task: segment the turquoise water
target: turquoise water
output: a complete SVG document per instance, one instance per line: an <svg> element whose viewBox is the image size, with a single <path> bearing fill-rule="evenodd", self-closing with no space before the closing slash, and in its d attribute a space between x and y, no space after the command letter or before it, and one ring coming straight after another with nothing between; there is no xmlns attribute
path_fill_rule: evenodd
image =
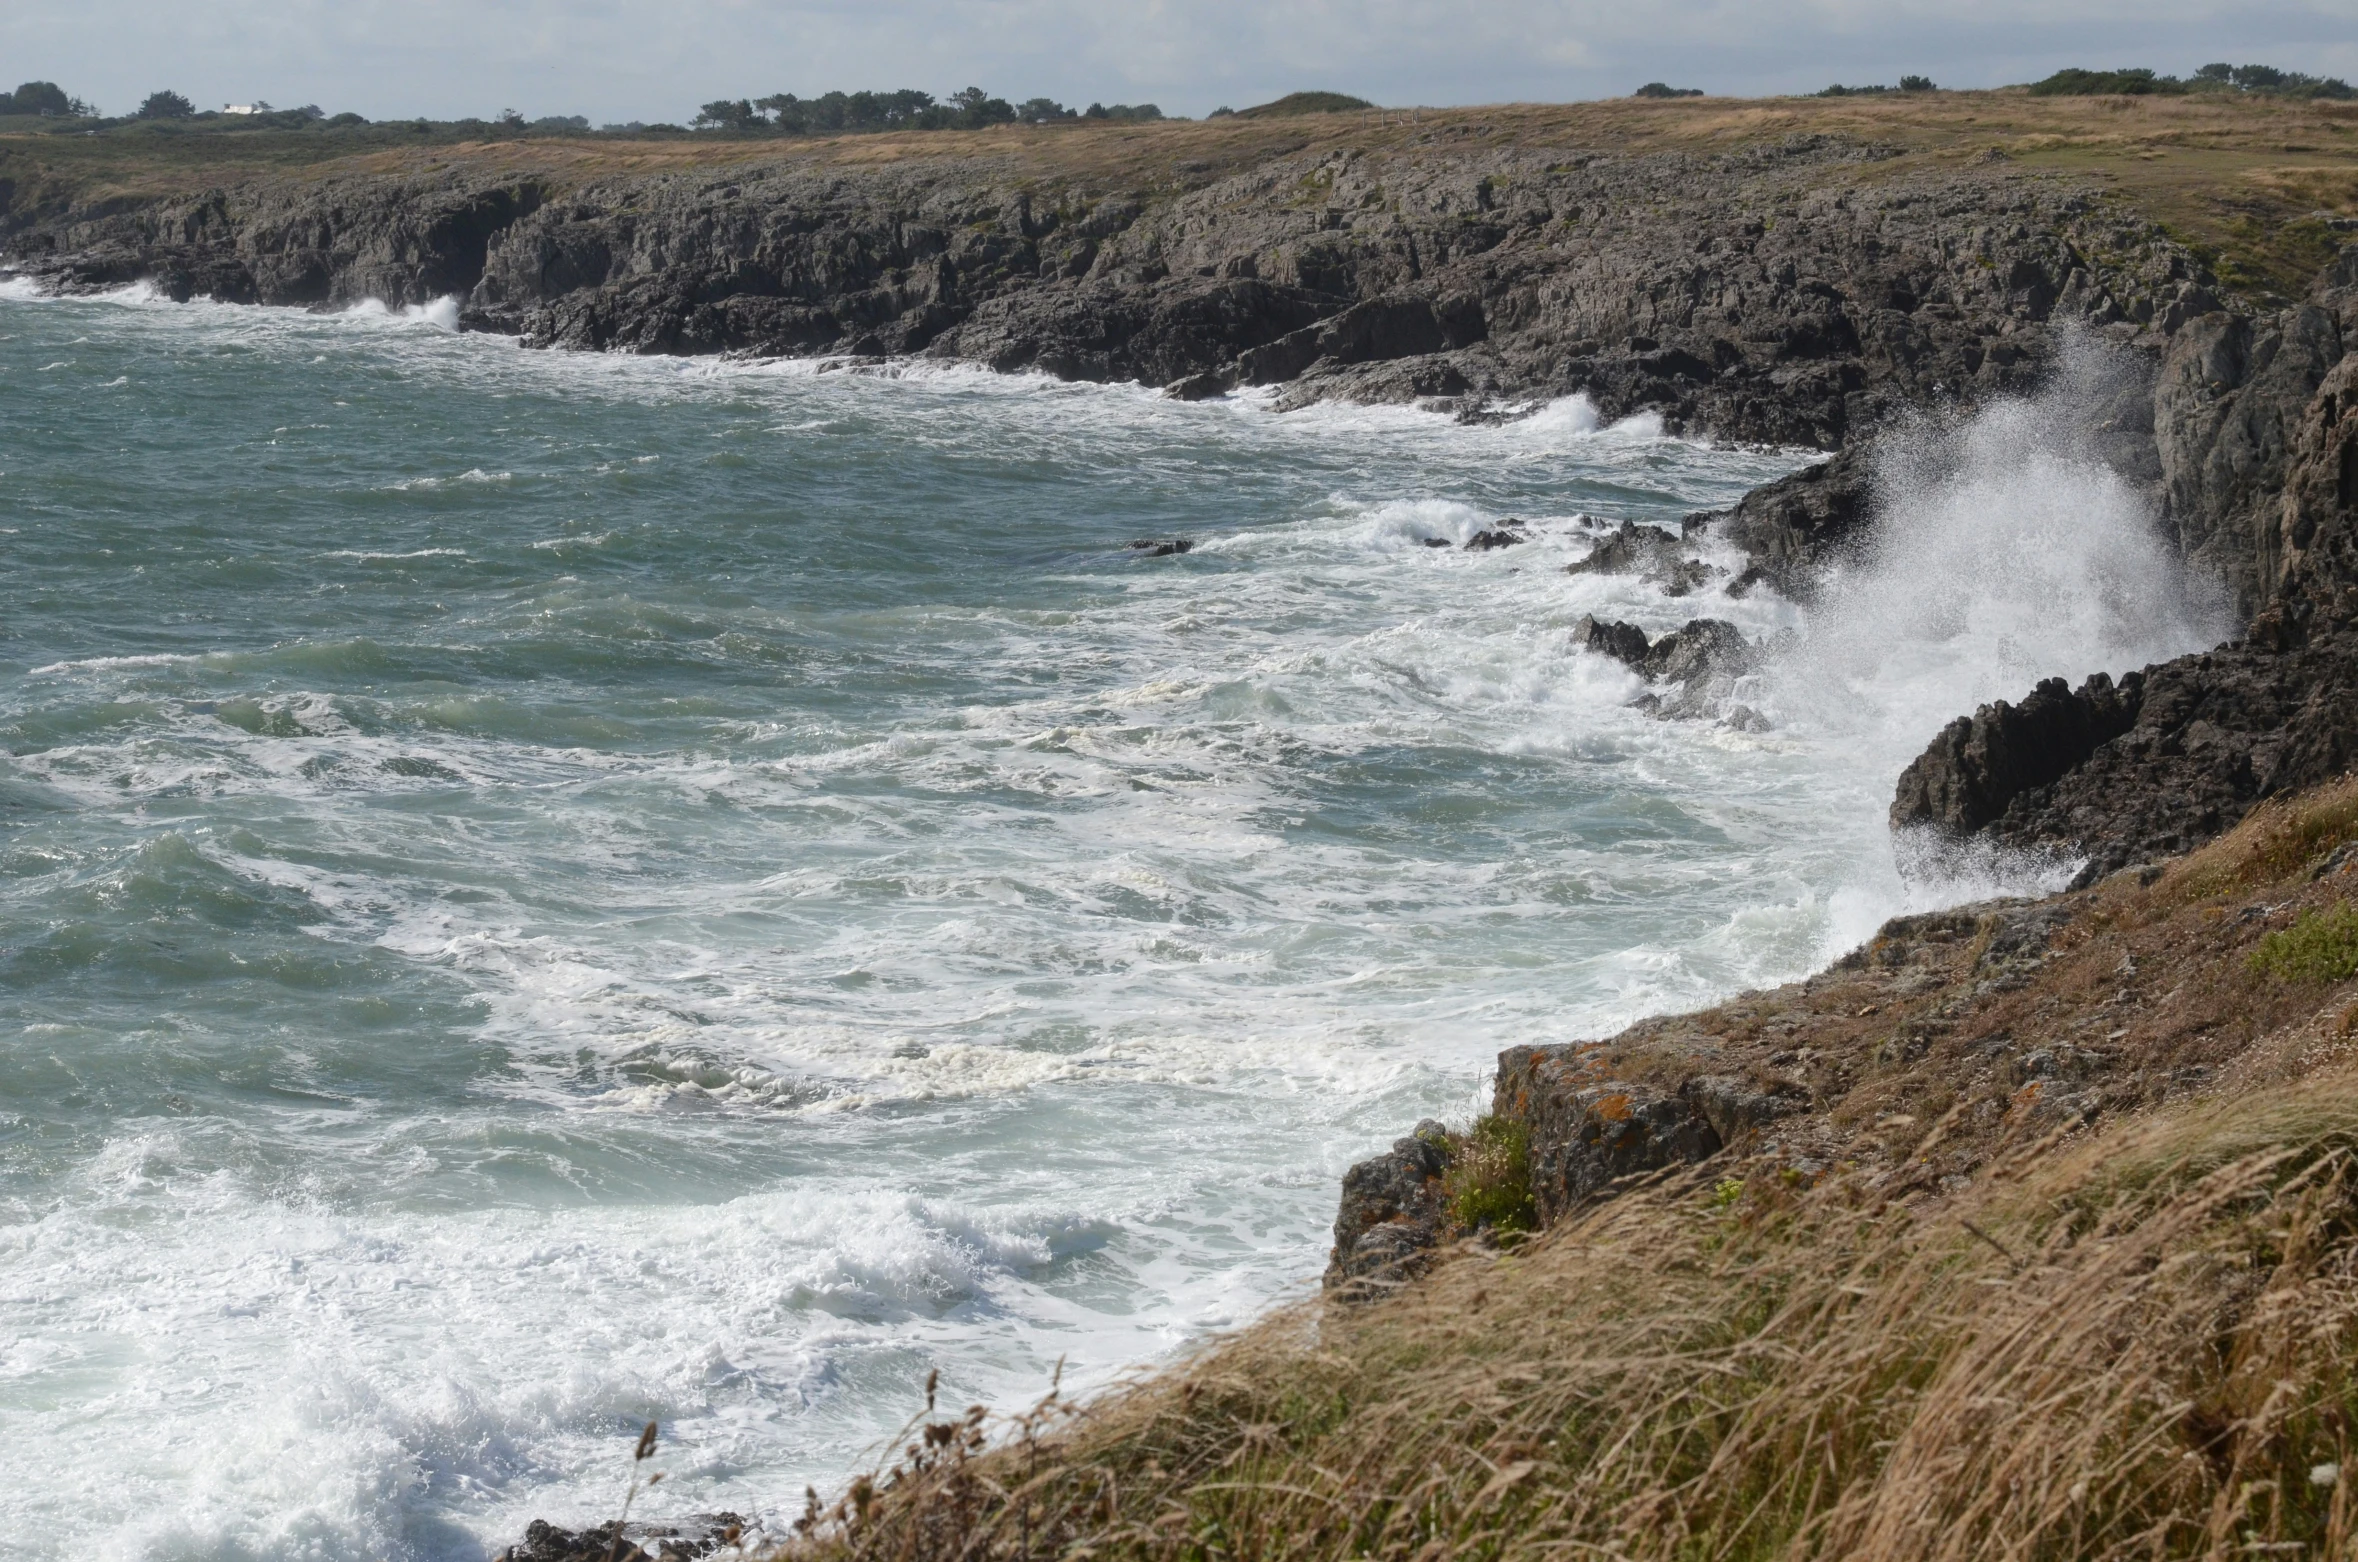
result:
<svg viewBox="0 0 2358 1562"><path fill-rule="evenodd" d="M2126 666L2205 629L2122 605L2053 560L1960 616L1890 606L1894 565L1809 615L1764 596L1702 608L1818 648L1753 681L1767 733L1632 711L1635 680L1566 643L1585 610L1669 628L1700 610L1632 579L1563 576L1597 524L1716 507L1802 459L1603 428L1575 401L1490 429L1400 409L1269 410L945 369L885 372L536 354L380 309L331 317L120 299L48 300L0 292L0 1440L16 1452L0 1519L32 1556L477 1558L539 1516L586 1523L618 1506L638 1425L660 1419L667 1482L641 1513L789 1512L872 1457L940 1369L946 1399L1013 1405L1165 1355L1315 1283L1340 1171L1422 1115L1469 1116L1498 1046L1599 1034L1635 1016L1801 973L1905 901L1879 821L1893 773L1943 719L2036 671ZM1488 553L1439 548L1509 514L1534 524L1529 545ZM1991 504L1949 491L1924 513L1984 516ZM1193 551L1153 559L1127 543L1180 535Z"/></svg>

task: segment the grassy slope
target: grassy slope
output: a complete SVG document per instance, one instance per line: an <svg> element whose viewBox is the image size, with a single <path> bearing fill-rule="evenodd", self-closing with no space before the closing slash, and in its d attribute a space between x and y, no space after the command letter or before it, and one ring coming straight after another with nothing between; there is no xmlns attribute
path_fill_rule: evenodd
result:
<svg viewBox="0 0 2358 1562"><path fill-rule="evenodd" d="M1957 1110L1934 1120L1892 1114L1856 1123L1860 1155L1808 1177L1782 1155L1722 1160L1641 1185L1506 1254L1468 1246L1395 1296L1368 1307L1308 1302L1080 1410L1051 1403L1006 1426L988 1450L981 1416L933 1422L881 1481L864 1482L788 1550L795 1555L920 1559L981 1556L1837 1558L2347 1556L2358 1553L2358 1507L2338 1473L2358 1450L2358 940L2346 921L2341 977L2291 981L2252 959L2357 891L2358 783L2352 780L2256 816L2148 885L2129 873L2067 902L2053 957L1993 984L1969 961L1923 992L2006 1002L2018 1049L2070 1046L2172 1007L2232 1036L2202 1092L2085 1124L2039 1114L2033 1090L1975 1127L1973 1048L1951 1060ZM1870 1094L1879 1066L1870 1037L1839 1027L1850 993L1820 987L1816 1027L1797 1022L1790 1041L1837 1054ZM1936 1164L1939 1143L1978 1133L1977 1170L1928 1184L1891 1167ZM2153 990L2122 1003L2140 969ZM1904 1129L1896 1157L1873 1148Z"/></svg>
<svg viewBox="0 0 2358 1562"><path fill-rule="evenodd" d="M690 137L644 140L533 138L485 143L451 142L386 126L346 132L177 132L139 127L93 135L0 133L0 179L14 180L19 210L37 201L133 199L255 178L462 170L534 172L564 183L621 175L711 171L754 164L865 167L897 163L956 164L1005 182L1165 194L1199 186L1281 155L1353 147L1384 157L1431 148L1511 146L1592 150L1716 152L1812 132L1889 145L1901 154L1843 174L1868 181L1985 158L1995 148L2022 169L2093 176L2214 260L2226 280L2251 295L2299 295L2340 236L2311 214L2358 217L2358 104L2212 98L2038 98L2002 91L1860 98L1630 100L1187 122L861 136L814 142Z"/></svg>

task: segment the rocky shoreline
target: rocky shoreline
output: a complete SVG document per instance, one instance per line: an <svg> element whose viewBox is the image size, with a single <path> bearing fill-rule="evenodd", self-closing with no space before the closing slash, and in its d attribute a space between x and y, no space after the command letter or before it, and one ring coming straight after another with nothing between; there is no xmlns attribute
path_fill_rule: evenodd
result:
<svg viewBox="0 0 2358 1562"><path fill-rule="evenodd" d="M1881 178L1888 147L1816 134L1758 140L1720 153L1531 150L1468 134L1375 149L1281 150L1246 168L1141 189L1023 177L961 159L914 157L877 167L752 164L716 174L577 175L454 164L434 175L261 179L197 193L0 211L0 268L64 292L148 282L173 297L313 307L458 298L460 324L542 347L643 352L925 357L1088 380L1144 380L1185 399L1269 386L1280 411L1325 399L1415 403L1473 419L1580 393L1608 419L1650 410L1675 431L1828 451L1830 458L1673 533L1623 527L1579 567L1652 573L1676 595L1774 589L1797 599L1868 530L1881 500L1874 437L1895 418L2032 390L2077 337L2104 342L2135 368L2087 414L2086 445L2141 491L2188 569L2218 582L2244 632L2212 651L2071 688L2057 679L1954 720L1896 782L1893 829L2082 862L2064 896L1907 918L1809 981L1592 1042L1503 1053L1491 1116L1508 1126L1540 1225L1648 1176L1734 1150L1771 1151L1799 1178L1838 1161L1873 1163L1894 1189L1940 1190L2026 1125L2061 1131L2214 1079L2232 1016L2202 1012L2151 1038L2093 1030L2084 1045L2020 1047L2019 993L2078 949L2087 927L2264 803L2330 783L2358 762L2358 244L2347 248L2297 303L2240 301L2197 257L2093 181L2022 173L2000 162ZM1351 1290L1396 1283L1451 1240L1483 1234L1450 1193L1472 1141L1429 1123L1346 1177L1328 1284ZM1660 713L1744 719L1724 693L1754 651L1707 610L1666 636L1587 620L1580 643L1647 676ZM1928 1151L1910 1078L1974 1081ZM1737 544L1748 567L1719 580L1683 547L1706 530ZM2135 996L2136 960L2087 978ZM567 1555L551 1530L516 1555ZM1507 525L1467 546L1512 546Z"/></svg>

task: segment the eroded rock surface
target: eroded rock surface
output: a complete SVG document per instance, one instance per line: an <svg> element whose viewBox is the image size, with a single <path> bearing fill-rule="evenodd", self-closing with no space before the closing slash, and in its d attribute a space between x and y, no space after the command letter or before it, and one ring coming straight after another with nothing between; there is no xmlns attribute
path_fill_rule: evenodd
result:
<svg viewBox="0 0 2358 1562"><path fill-rule="evenodd" d="M1417 145L1284 151L1224 178L1178 169L1149 189L1023 162L1023 154L849 164L785 152L699 173L611 174L457 160L435 175L265 178L191 195L22 204L0 215L6 263L55 287L95 288L148 279L173 296L303 305L461 298L463 322L541 345L663 353L930 354L1083 380L1137 379L1195 397L1241 386L1278 385L1281 407L1316 399L1439 400L1467 410L1585 392L1608 419L1651 409L1673 430L1833 449L1890 408L2031 385L2052 357L2058 320L2146 341L2210 297L2200 263L2091 185L2020 176L2003 167L1886 174L1878 147L1800 135L1711 155L1502 146L1454 130Z"/></svg>

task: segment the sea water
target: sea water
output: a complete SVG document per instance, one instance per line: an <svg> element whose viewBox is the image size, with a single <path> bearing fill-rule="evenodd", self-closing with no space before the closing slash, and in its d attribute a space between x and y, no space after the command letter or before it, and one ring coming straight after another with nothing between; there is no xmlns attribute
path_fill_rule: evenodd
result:
<svg viewBox="0 0 2358 1562"><path fill-rule="evenodd" d="M118 298L57 301L0 287L0 1448L0 1532L31 1557L481 1558L538 1517L589 1524L619 1507L639 1426L659 1421L661 1484L637 1513L787 1515L878 1457L939 1370L942 1402L1016 1408L1173 1355L1316 1284L1342 1170L1427 1115L1469 1119L1500 1046L1602 1036L1634 1018L1802 975L1905 907L2053 881L2063 864L1904 883L1882 818L1897 770L1949 718L2046 676L2120 670L2208 642L2222 626L2171 566L2138 494L2072 448L2057 408L2028 402L1916 433L1938 457L1894 473L1884 526L1812 606L1565 571L1607 526L1719 508L1809 457L1668 438L1648 419L1606 427L1576 398L1477 427L1409 408L1300 410L928 366L692 361L531 353L418 310L326 316ZM1767 722L1655 718L1630 671L1570 644L1583 612L1663 630L1708 613L1777 648L1736 694ZM1459 545L1512 516L1530 540L1493 551Z"/></svg>

